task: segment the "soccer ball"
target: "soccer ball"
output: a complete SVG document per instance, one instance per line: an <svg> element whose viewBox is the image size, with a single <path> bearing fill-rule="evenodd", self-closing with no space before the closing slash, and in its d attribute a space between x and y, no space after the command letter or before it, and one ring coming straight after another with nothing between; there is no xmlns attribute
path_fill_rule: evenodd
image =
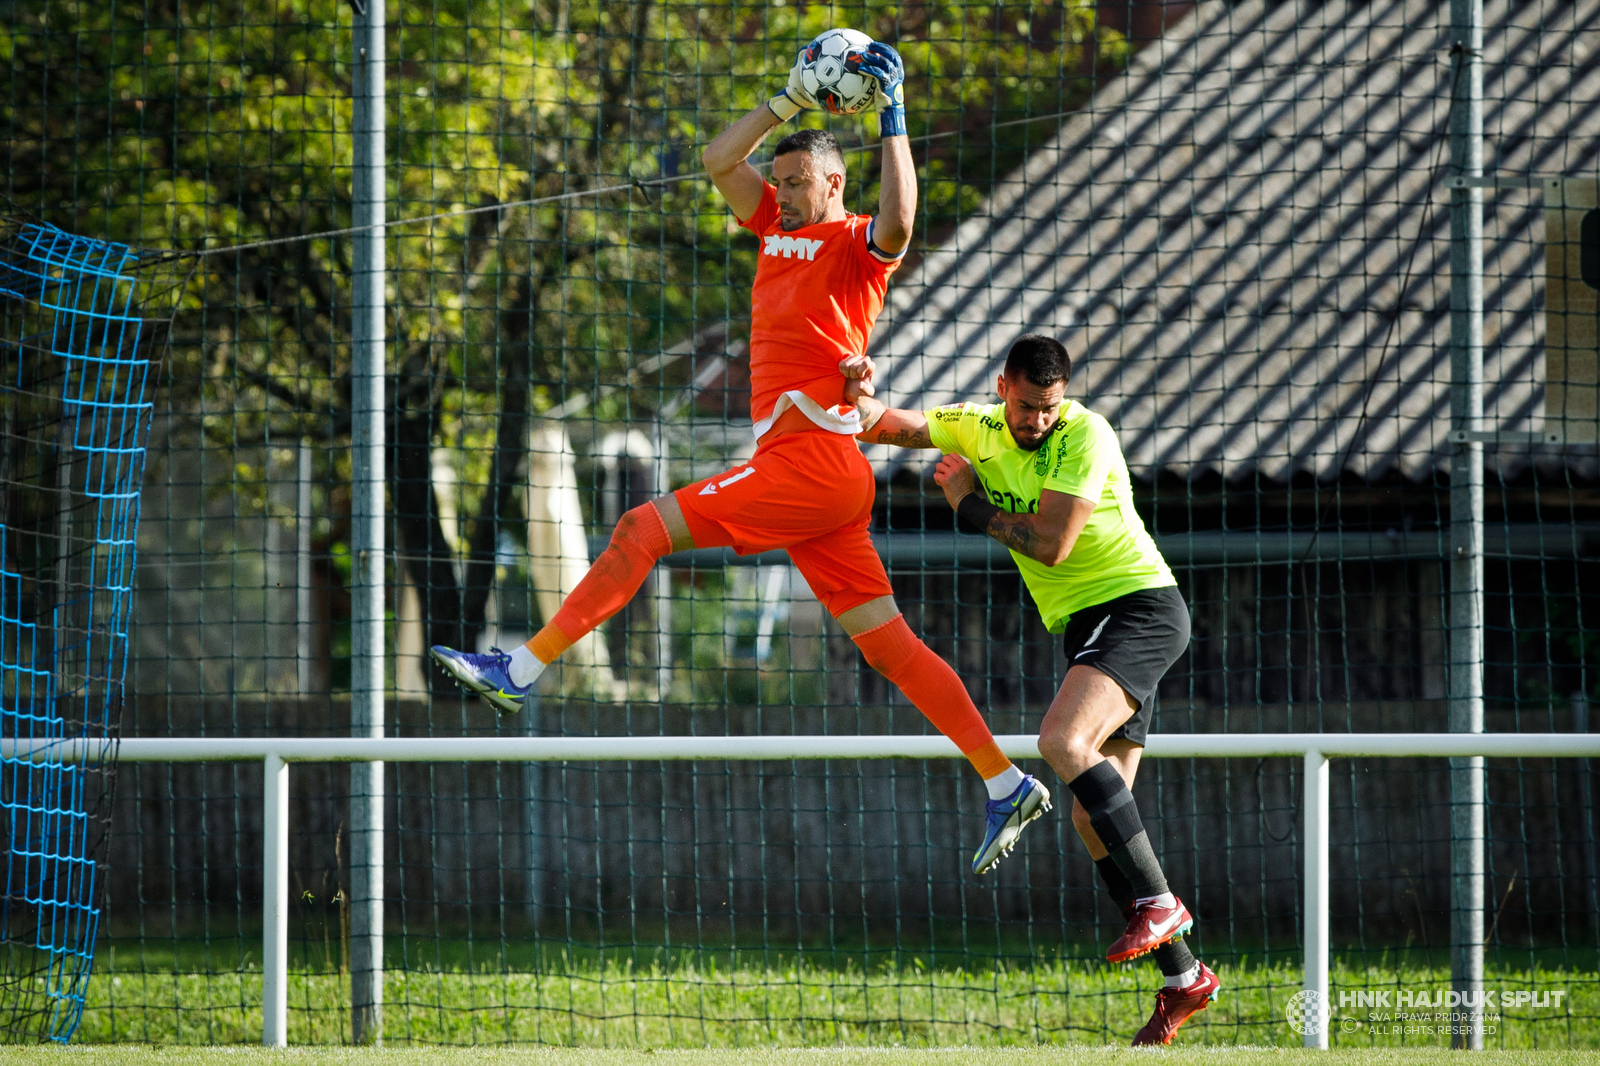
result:
<svg viewBox="0 0 1600 1066"><path fill-rule="evenodd" d="M858 72L856 64L873 41L868 35L851 29L833 29L824 32L811 41L801 53L802 83L806 91L822 106L834 114L849 115L862 111L873 102L878 85L877 80L869 74Z"/></svg>

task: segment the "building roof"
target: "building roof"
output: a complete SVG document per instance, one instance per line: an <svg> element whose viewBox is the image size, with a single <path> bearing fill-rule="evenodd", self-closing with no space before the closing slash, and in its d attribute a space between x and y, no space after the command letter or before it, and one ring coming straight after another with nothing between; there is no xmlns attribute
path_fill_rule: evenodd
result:
<svg viewBox="0 0 1600 1066"><path fill-rule="evenodd" d="M884 374L879 396L902 408L990 400L1005 351L1016 336L1041 330L1064 338L1079 362L1069 392L1116 425L1133 471L1287 478L1294 474L1428 477L1447 462L1449 418L1449 103L1454 69L1448 3L1401 0L1311 3L1206 2L1150 44L944 242L896 281L872 342ZM1501 175L1595 176L1600 165L1600 0L1485 0L1484 93L1485 169ZM1543 403L1543 231L1538 188L1485 191L1485 425L1514 430L1539 429ZM1513 476L1534 463L1594 477L1594 445L1501 445L1488 448L1491 475ZM930 456L876 447L870 454L885 475Z"/></svg>

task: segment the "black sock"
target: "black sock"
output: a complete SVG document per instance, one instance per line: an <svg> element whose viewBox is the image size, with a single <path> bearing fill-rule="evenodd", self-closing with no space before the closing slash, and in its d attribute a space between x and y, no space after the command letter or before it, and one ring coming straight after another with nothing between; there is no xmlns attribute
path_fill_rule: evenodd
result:
<svg viewBox="0 0 1600 1066"><path fill-rule="evenodd" d="M1130 881L1136 900L1160 895L1169 891L1169 886L1150 846L1147 834L1143 830L1119 850L1110 854Z"/></svg>
<svg viewBox="0 0 1600 1066"><path fill-rule="evenodd" d="M1167 977L1173 977L1186 973L1193 968L1196 962L1195 958L1185 944L1181 936L1158 947L1153 952L1154 959L1163 975Z"/></svg>
<svg viewBox="0 0 1600 1066"><path fill-rule="evenodd" d="M1131 907L1135 898L1131 884L1111 857L1109 855L1100 859L1094 860L1097 871L1114 904L1121 910Z"/></svg>
<svg viewBox="0 0 1600 1066"><path fill-rule="evenodd" d="M1154 896L1169 891L1142 824L1134 798L1114 765L1108 761L1102 761L1069 782L1068 787L1089 815L1090 824L1115 863L1127 879L1136 898Z"/></svg>

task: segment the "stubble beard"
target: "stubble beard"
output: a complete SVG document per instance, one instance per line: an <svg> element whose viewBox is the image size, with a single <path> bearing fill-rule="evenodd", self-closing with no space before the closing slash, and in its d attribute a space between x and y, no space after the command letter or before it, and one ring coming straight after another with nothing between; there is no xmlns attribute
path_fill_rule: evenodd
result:
<svg viewBox="0 0 1600 1066"><path fill-rule="evenodd" d="M1046 431L1034 438L1029 442L1025 442L1023 438L1019 436L1015 428L1011 428L1011 433L1014 440L1022 450L1029 452L1036 452L1046 444L1051 436L1060 425L1059 420Z"/></svg>
<svg viewBox="0 0 1600 1066"><path fill-rule="evenodd" d="M780 211L780 228L786 232L791 232L798 229L806 227L815 223L818 219L808 217L802 214L795 221L791 222L784 218Z"/></svg>

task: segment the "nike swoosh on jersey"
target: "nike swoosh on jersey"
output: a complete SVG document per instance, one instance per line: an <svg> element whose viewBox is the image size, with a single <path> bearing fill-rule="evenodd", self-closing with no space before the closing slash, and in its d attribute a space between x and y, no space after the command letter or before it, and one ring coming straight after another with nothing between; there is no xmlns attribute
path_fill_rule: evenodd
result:
<svg viewBox="0 0 1600 1066"><path fill-rule="evenodd" d="M1174 912L1165 923L1151 923L1150 928L1151 933L1158 937L1163 936L1172 931L1181 921L1183 914L1181 910Z"/></svg>

